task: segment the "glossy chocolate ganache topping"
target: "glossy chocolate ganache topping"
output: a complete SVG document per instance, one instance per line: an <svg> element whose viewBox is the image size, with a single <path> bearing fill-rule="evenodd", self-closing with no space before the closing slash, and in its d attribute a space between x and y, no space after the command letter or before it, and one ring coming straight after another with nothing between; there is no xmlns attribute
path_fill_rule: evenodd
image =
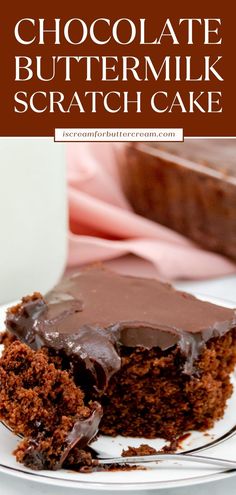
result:
<svg viewBox="0 0 236 495"><path fill-rule="evenodd" d="M121 361L119 350L121 346L134 347L140 346L148 349L158 347L165 352L177 345L185 358L183 372L191 374L194 369L194 362L208 340L224 334L236 325L236 311L201 301L190 295L176 290L169 285L150 279L119 275L102 268L95 267L84 270L68 279L64 280L43 298L37 293L32 297L23 298L22 303L7 312L6 327L20 339L36 350L44 345L69 357L73 372L84 370L91 380L91 384L96 393L102 393L106 387L111 376L120 369Z"/></svg>

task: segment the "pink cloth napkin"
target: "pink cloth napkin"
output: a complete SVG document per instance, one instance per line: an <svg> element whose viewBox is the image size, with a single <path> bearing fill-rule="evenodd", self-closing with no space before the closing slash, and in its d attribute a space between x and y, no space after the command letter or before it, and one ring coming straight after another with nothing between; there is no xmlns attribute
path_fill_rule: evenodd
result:
<svg viewBox="0 0 236 495"><path fill-rule="evenodd" d="M74 143L68 145L67 151L68 167L69 201L69 217L70 221L69 240L69 254L68 263L69 267L102 261L103 262L132 254L141 260L145 260L144 266L152 266L153 276L157 275L164 279L172 279L183 278L194 279L207 278L235 273L236 267L234 263L219 255L205 251L184 237L169 229L146 219L134 213L122 191L117 165L117 152L122 153L122 146L111 143Z"/></svg>

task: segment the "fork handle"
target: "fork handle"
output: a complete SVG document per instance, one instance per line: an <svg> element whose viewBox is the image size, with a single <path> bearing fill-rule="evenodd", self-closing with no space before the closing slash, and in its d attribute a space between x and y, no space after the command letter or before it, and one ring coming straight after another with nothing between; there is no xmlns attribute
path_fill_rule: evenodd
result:
<svg viewBox="0 0 236 495"><path fill-rule="evenodd" d="M194 462L208 465L217 466L229 469L236 469L236 461L226 460L225 459L213 458L205 456L201 456L189 454L167 454L162 454L141 456L123 457L104 458L99 458L99 464L129 464L146 463L158 461L169 460L179 460L183 461Z"/></svg>

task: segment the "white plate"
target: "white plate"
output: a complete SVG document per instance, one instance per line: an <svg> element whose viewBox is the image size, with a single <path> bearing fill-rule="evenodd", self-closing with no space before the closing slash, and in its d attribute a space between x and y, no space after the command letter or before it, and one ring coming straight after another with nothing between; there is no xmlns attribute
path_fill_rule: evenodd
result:
<svg viewBox="0 0 236 495"><path fill-rule="evenodd" d="M77 488L82 493L88 490L107 491L135 491L178 487L214 481L235 475L234 471L226 471L219 468L209 467L178 461L163 461L157 464L151 464L144 470L104 472L97 472L86 474L65 470L53 471L33 471L16 462L12 452L16 446L18 439L2 425L0 425L0 471L16 477L31 481L36 481L49 485L72 488ZM207 450L207 455L234 460L236 459L236 435L234 435L236 402L236 380L233 376L234 392L228 403L224 418L216 423L215 427L206 433L194 432L182 443L182 451L195 450ZM123 448L129 445L138 446L142 443L146 443L158 449L165 443L159 439L152 440L116 437L112 438L101 436L92 445L100 452L104 454L120 455ZM212 298L200 297L203 299L207 299L214 303L222 304L229 307L233 307L232 303ZM0 311L0 328L4 328L3 324L6 306L1 306Z"/></svg>

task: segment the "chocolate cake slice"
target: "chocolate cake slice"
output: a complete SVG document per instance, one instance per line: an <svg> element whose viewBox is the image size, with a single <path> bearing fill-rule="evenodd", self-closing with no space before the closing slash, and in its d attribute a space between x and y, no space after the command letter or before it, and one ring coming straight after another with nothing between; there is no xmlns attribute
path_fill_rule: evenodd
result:
<svg viewBox="0 0 236 495"><path fill-rule="evenodd" d="M177 291L169 285L155 280L119 275L96 267L84 270L61 283L44 297L36 293L31 297L23 298L20 304L8 310L6 320L6 328L29 348L28 360L34 360L35 352L49 355L57 372L68 373L75 387L83 391L85 404L97 399L103 406L103 415L100 425L100 431L108 435L118 434L149 438L162 437L170 440L192 429L208 429L223 415L226 403L232 392L230 376L236 361L236 315L234 310L203 302L188 294ZM18 380L23 380L24 363L17 369L16 394L18 394ZM4 412L4 402L1 408L1 417L10 422L9 416ZM4 385L4 394L11 394L7 380ZM20 343L12 342L7 349L11 349ZM18 403L19 415L22 405ZM36 391L40 392L40 382Z"/></svg>

